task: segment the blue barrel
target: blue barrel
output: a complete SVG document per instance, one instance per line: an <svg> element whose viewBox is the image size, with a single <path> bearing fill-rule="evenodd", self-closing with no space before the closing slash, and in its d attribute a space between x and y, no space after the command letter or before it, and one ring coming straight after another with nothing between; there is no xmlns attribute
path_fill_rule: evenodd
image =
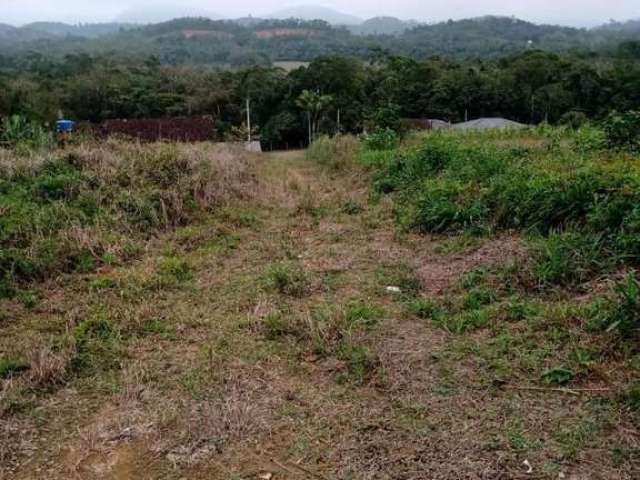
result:
<svg viewBox="0 0 640 480"><path fill-rule="evenodd" d="M76 123L70 120L60 120L56 122L56 128L57 132L62 133L69 133L73 131L75 124Z"/></svg>

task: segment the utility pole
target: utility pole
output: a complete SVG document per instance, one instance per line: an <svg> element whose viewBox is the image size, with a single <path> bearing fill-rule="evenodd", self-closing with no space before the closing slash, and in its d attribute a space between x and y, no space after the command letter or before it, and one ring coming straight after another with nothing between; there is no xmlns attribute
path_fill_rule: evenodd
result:
<svg viewBox="0 0 640 480"><path fill-rule="evenodd" d="M312 135L312 126L311 113L309 110L307 113L308 118L308 122L309 140L309 146L310 146L313 140Z"/></svg>
<svg viewBox="0 0 640 480"><path fill-rule="evenodd" d="M252 138L251 137L251 128L250 107L250 99L248 96L246 99L247 123L248 137L248 143L251 143Z"/></svg>
<svg viewBox="0 0 640 480"><path fill-rule="evenodd" d="M337 111L337 132L340 133L341 133L341 111L339 108Z"/></svg>

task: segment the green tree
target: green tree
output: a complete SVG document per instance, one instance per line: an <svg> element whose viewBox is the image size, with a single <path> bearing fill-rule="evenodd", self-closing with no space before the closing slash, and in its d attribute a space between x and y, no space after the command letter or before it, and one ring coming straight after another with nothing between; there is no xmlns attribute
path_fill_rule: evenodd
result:
<svg viewBox="0 0 640 480"><path fill-rule="evenodd" d="M309 140L310 145L318 134L318 121L321 114L331 103L333 101L333 97L329 95L323 95L317 92L313 92L305 89L300 95L296 101L297 106L307 113Z"/></svg>

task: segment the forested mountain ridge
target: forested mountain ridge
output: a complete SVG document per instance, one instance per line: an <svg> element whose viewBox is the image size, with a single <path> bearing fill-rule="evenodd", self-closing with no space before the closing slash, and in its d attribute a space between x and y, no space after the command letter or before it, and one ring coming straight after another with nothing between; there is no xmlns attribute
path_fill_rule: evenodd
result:
<svg viewBox="0 0 640 480"><path fill-rule="evenodd" d="M144 59L154 55L162 64L196 64L235 67L270 64L275 61L309 61L323 55L343 55L369 60L373 51L380 50L417 59L441 56L460 58L496 58L536 48L556 52L596 52L610 50L624 41L640 39L640 21L604 25L593 30L550 25L540 25L508 17L487 17L420 25L415 25L392 18L378 18L350 28L334 26L324 21L292 19L276 20L247 19L233 20L213 20L206 18L182 18L160 23L141 26L116 23L72 26L54 23L37 23L22 27L0 26L0 46L6 58L16 58L32 52L42 53L52 58L60 58L68 54L86 53L92 55L108 54L131 59Z"/></svg>

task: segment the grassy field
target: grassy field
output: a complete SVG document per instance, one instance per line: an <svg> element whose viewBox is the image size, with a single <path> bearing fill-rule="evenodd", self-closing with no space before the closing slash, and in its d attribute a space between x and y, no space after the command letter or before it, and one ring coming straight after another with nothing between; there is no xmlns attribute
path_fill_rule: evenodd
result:
<svg viewBox="0 0 640 480"><path fill-rule="evenodd" d="M640 477L638 320L640 296L635 274L638 156L604 151L595 133L529 132L412 138L396 148L379 150L348 137L320 141L309 151L251 155L207 145L86 145L67 152L18 158L9 152L0 152L0 266L3 272L0 305L0 478L211 479L475 479L504 478L631 479Z"/></svg>

